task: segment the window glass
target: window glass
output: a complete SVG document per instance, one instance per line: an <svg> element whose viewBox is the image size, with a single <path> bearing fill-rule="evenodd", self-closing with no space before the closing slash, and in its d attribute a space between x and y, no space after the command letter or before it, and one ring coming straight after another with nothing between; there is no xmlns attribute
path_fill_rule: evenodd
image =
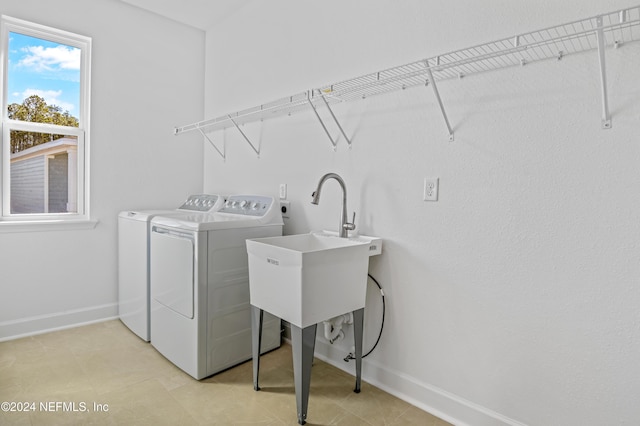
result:
<svg viewBox="0 0 640 426"><path fill-rule="evenodd" d="M16 120L78 127L78 121L80 90L81 49L74 47L14 32L9 32L7 78L8 118Z"/></svg>
<svg viewBox="0 0 640 426"><path fill-rule="evenodd" d="M86 126L88 119L90 38L4 16L2 16L3 84L2 126L1 177L2 204L0 221L23 221L47 219L88 219L87 193L88 185L86 181L88 130Z"/></svg>
<svg viewBox="0 0 640 426"><path fill-rule="evenodd" d="M78 137L21 131L11 131L11 147L18 147L10 154L10 214L57 213L77 213L77 159ZM39 143L30 143L35 140Z"/></svg>

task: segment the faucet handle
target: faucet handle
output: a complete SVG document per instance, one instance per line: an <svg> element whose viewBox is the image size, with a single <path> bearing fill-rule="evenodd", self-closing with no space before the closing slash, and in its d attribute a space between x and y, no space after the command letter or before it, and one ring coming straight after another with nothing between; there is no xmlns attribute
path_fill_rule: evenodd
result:
<svg viewBox="0 0 640 426"><path fill-rule="evenodd" d="M355 218L356 214L357 213L353 212L353 217L351 223L346 223L343 225L344 229L352 231L353 229L354 231L356 227L355 222Z"/></svg>

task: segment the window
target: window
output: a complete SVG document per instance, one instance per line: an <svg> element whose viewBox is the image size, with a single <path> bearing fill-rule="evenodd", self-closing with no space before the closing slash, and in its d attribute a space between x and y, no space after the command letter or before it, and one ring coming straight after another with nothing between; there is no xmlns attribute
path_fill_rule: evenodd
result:
<svg viewBox="0 0 640 426"><path fill-rule="evenodd" d="M0 38L0 68L2 79L2 126L0 160L0 203L1 207L0 226L12 223L52 223L85 221L89 219L88 204L88 158L90 71L90 38L8 17L2 15Z"/></svg>

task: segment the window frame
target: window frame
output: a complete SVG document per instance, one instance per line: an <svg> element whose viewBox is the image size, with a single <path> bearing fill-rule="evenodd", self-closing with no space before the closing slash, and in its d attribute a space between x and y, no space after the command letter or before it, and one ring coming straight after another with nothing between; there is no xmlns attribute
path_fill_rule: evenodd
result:
<svg viewBox="0 0 640 426"><path fill-rule="evenodd" d="M0 232L7 230L26 230L55 227L67 228L79 225L83 227L94 227L96 222L90 219L89 204L89 143L91 55L91 38L55 28L42 25L0 14L0 77L2 81L0 88L0 100L2 104L0 144ZM8 119L8 50L10 33L17 33L77 48L81 51L79 100L78 117L79 124L78 128ZM53 213L36 213L18 214L10 212L10 130L18 130L57 134L70 134L78 137L77 160L77 212Z"/></svg>

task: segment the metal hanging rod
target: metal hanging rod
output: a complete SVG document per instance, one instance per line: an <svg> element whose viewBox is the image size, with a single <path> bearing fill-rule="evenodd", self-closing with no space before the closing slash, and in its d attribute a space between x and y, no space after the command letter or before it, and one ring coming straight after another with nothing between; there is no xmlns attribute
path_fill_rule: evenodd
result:
<svg viewBox="0 0 640 426"><path fill-rule="evenodd" d="M447 53L313 89L268 103L219 117L175 128L174 135L198 129L202 134L233 127L239 128L244 124L292 114L311 107L331 140L332 146L336 149L337 141L332 138L316 109L327 107L331 116L349 145L352 145L330 106L336 103L364 98L417 86L431 85L445 120L450 140L453 140L453 130L450 124L437 88L436 82L509 67L521 66L534 62L549 59L559 60L570 54L597 49L600 67L603 103L603 128L611 128L611 122L608 109L604 50L606 46L618 47L628 42L640 40L640 5L631 8L620 10L487 43ZM255 151L260 152L242 133Z"/></svg>

